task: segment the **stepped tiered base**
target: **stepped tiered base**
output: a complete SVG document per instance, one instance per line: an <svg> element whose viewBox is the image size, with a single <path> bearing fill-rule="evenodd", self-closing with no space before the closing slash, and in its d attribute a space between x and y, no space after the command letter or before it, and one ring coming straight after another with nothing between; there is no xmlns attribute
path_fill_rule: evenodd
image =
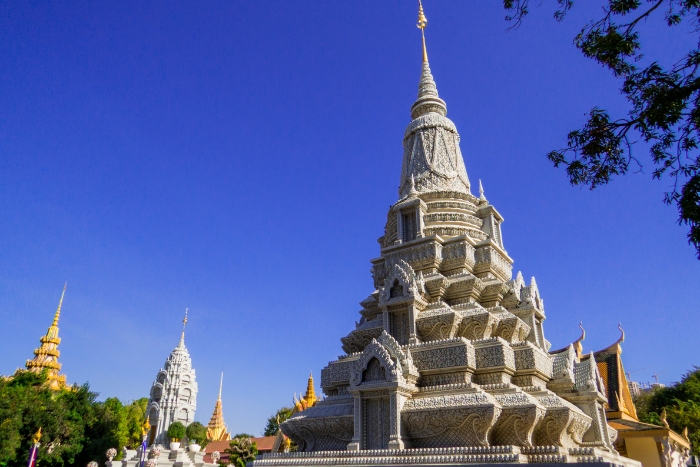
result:
<svg viewBox="0 0 700 467"><path fill-rule="evenodd" d="M253 462L253 467L320 466L419 466L438 465L442 466L459 465L488 465L492 467L500 465L520 464L567 465L584 464L589 467L598 466L641 467L640 462L594 448L572 448L568 449L554 446L529 448L523 448L516 446L493 446L487 447L435 448L390 450L340 451L278 453L265 454L259 459Z"/></svg>
<svg viewBox="0 0 700 467"><path fill-rule="evenodd" d="M218 467L217 464L208 463L203 460L205 452L188 452L184 449L172 450L165 449L156 460L156 467ZM123 459L118 461L109 461L105 463L105 467L140 467L140 449L138 450L125 450L125 454Z"/></svg>

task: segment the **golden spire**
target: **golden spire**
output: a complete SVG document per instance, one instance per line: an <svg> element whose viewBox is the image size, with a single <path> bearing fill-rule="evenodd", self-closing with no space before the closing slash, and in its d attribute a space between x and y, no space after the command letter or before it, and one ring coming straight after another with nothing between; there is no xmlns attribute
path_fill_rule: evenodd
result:
<svg viewBox="0 0 700 467"><path fill-rule="evenodd" d="M64 285L62 293L57 310L55 314L52 326L58 326L59 317L60 317L61 308L65 293L67 286L67 280Z"/></svg>
<svg viewBox="0 0 700 467"><path fill-rule="evenodd" d="M34 435L33 438L33 444L35 444L39 443L40 440L42 435L42 429L40 426L38 430Z"/></svg>
<svg viewBox="0 0 700 467"><path fill-rule="evenodd" d="M221 396L223 380L223 370L221 376L219 394L212 416L208 424L207 433L207 438L211 441L224 441L231 439L226 427L223 416Z"/></svg>
<svg viewBox="0 0 700 467"><path fill-rule="evenodd" d="M57 362L60 355L58 348L61 340L58 336L59 332L58 323L62 304L67 286L67 281L64 286L57 310L54 317L52 324L48 329L46 334L40 338L41 346L33 351L35 356L32 360L26 360L26 369L35 373L41 373L47 369L47 383L51 389L58 390L66 387L65 379L65 375L60 375L61 364Z"/></svg>
<svg viewBox="0 0 700 467"><path fill-rule="evenodd" d="M424 30L428 22L423 10L422 4L421 0L418 0L419 8L417 26L421 31L422 35L423 57L423 62L426 63L428 62L426 43L425 39Z"/></svg>
<svg viewBox="0 0 700 467"><path fill-rule="evenodd" d="M220 387L218 396L218 400L221 400L222 389L223 379L223 372L222 370L220 381Z"/></svg>
<svg viewBox="0 0 700 467"><path fill-rule="evenodd" d="M314 384L312 373L311 372L307 384L307 389L304 398L307 404L307 408L313 406L317 400L315 395Z"/></svg>

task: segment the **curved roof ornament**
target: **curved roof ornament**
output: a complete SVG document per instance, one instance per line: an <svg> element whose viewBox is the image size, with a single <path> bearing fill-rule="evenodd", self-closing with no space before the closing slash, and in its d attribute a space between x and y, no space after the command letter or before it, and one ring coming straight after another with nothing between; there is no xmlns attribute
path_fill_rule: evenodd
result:
<svg viewBox="0 0 700 467"><path fill-rule="evenodd" d="M581 336L577 340L572 343L579 359L582 357L583 353L583 348L582 343L585 339L586 335L586 332L583 326L582 327L582 322L579 323L579 327L581 330Z"/></svg>
<svg viewBox="0 0 700 467"><path fill-rule="evenodd" d="M622 327L620 322L618 325L618 328L621 332L621 336L616 343L617 344L623 343L625 340L625 333Z"/></svg>

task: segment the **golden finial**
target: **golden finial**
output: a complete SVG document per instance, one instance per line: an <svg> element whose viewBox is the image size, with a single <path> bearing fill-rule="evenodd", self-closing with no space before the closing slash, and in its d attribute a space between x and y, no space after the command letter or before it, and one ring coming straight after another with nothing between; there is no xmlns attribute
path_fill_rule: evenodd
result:
<svg viewBox="0 0 700 467"><path fill-rule="evenodd" d="M142 426L142 435L145 436L147 435L150 430L150 424L148 418L146 418Z"/></svg>
<svg viewBox="0 0 700 467"><path fill-rule="evenodd" d="M222 389L223 379L223 370L221 373L220 383L220 387L219 391L218 400L221 400Z"/></svg>
<svg viewBox="0 0 700 467"><path fill-rule="evenodd" d="M41 438L42 434L42 429L40 426L38 430L34 435L33 438L33 444L38 444Z"/></svg>
<svg viewBox="0 0 700 467"><path fill-rule="evenodd" d="M65 293L67 286L67 280L64 285L62 293L53 322L52 326L57 326L58 324L59 319L61 310L62 302L64 298Z"/></svg>
<svg viewBox="0 0 700 467"><path fill-rule="evenodd" d="M423 55L423 62L426 63L428 62L427 51L425 39L424 30L427 25L428 21L424 13L421 0L418 1L419 5L418 20L416 25L421 31L422 35Z"/></svg>
<svg viewBox="0 0 700 467"><path fill-rule="evenodd" d="M311 372L308 380L306 393L304 397L304 398L309 406L313 405L314 404L316 400L313 377Z"/></svg>
<svg viewBox="0 0 700 467"><path fill-rule="evenodd" d="M187 314L188 316L188 308L186 308L185 316L184 317L182 323L183 321L183 326L181 340L185 341L184 340L185 332L185 328L188 321Z"/></svg>
<svg viewBox="0 0 700 467"><path fill-rule="evenodd" d="M660 415L660 421L663 423L664 427L669 428L669 424L667 420L667 414L666 409L664 406Z"/></svg>

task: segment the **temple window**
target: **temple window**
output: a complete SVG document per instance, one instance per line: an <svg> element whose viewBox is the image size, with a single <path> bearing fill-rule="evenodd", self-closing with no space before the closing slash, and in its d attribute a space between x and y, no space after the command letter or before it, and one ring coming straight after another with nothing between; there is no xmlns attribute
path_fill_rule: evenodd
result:
<svg viewBox="0 0 700 467"><path fill-rule="evenodd" d="M395 280L394 283L390 289L390 298L392 298L399 297L404 295L404 290L402 284L397 280Z"/></svg>
<svg viewBox="0 0 700 467"><path fill-rule="evenodd" d="M415 240L417 235L417 223L416 214L415 210L410 212L402 213L402 240L405 242Z"/></svg>

